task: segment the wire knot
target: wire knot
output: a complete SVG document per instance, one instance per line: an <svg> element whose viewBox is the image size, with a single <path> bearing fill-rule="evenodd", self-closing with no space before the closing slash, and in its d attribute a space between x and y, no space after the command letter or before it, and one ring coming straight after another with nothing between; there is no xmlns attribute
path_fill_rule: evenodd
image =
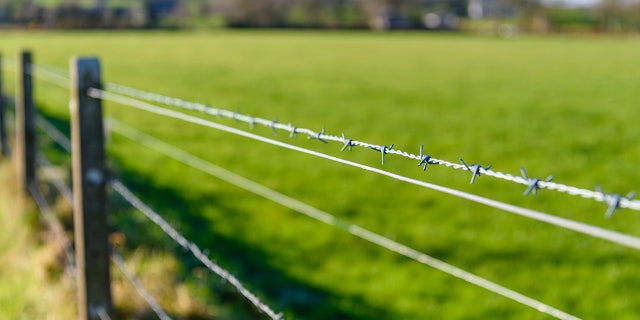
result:
<svg viewBox="0 0 640 320"><path fill-rule="evenodd" d="M525 167L521 167L521 169L522 177L528 182L528 186L524 193L525 196L529 195L532 191L534 195L537 195L537 190L541 188L539 184L542 180L538 178L529 178L527 174ZM545 182L550 182L554 177L553 175L549 175L544 181Z"/></svg>
<svg viewBox="0 0 640 320"><path fill-rule="evenodd" d="M345 145L341 148L341 152L342 152L347 149L348 147L350 152L351 152L354 145L352 139L347 139L344 132L342 133L342 137L344 144Z"/></svg>
<svg viewBox="0 0 640 320"><path fill-rule="evenodd" d="M322 138L325 134L325 128L323 127L321 131L316 133L315 135L312 135L308 137L309 139L316 140L320 141L326 144L328 143L327 141Z"/></svg>
<svg viewBox="0 0 640 320"><path fill-rule="evenodd" d="M426 154L424 154L424 147L421 143L420 148L420 156L419 154L420 159L418 165L418 167L423 166L423 171L426 171L427 166L432 163L428 162L430 161L432 157L430 155Z"/></svg>
<svg viewBox="0 0 640 320"><path fill-rule="evenodd" d="M481 165L477 164L473 164L469 166L461 157L460 160L461 162L467 170L472 173L472 177L470 183L471 184L473 184L478 176L480 176L482 172L481 173L482 170L486 171L490 169L491 165L488 166L484 168Z"/></svg>
<svg viewBox="0 0 640 320"><path fill-rule="evenodd" d="M289 137L291 139L296 138L298 133L297 130L299 129L295 126L291 126L291 129Z"/></svg>
<svg viewBox="0 0 640 320"><path fill-rule="evenodd" d="M609 206L605 215L606 218L610 218L614 214L616 210L620 208L620 204L623 199L631 200L635 197L636 193L635 191L631 191L625 196L615 193L606 194L603 189L600 185L596 185L597 191L601 194L603 201L607 203Z"/></svg>
<svg viewBox="0 0 640 320"><path fill-rule="evenodd" d="M278 124L278 120L276 119L274 119L274 121L273 119L269 125L269 126L273 131L275 136L276 134L277 136L277 130L276 125Z"/></svg>
<svg viewBox="0 0 640 320"><path fill-rule="evenodd" d="M382 146L369 147L372 149L381 152L382 161L382 165L384 165L385 161L385 156L388 152L389 150L393 149L394 145L394 144L389 145L391 146L380 145Z"/></svg>

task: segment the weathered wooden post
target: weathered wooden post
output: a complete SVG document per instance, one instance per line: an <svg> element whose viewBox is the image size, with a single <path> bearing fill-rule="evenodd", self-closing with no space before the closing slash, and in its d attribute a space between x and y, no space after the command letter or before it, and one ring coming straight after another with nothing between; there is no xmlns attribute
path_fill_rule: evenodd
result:
<svg viewBox="0 0 640 320"><path fill-rule="evenodd" d="M112 315L109 266L110 256L108 242L106 176L103 122L101 100L88 96L87 92L89 88L101 89L101 76L99 59L93 58L83 58L73 57L70 62L71 99L70 104L72 137L72 166L74 201L74 217L76 256L78 275L78 293L79 319L101 319L104 313Z"/></svg>
<svg viewBox="0 0 640 320"><path fill-rule="evenodd" d="M0 150L0 154L4 157L10 156L10 152L6 133L7 129L6 127L5 106L4 91L3 84L2 79L3 81L3 68L2 70L3 64L2 56L0 53Z"/></svg>
<svg viewBox="0 0 640 320"><path fill-rule="evenodd" d="M17 62L15 107L16 111L16 157L18 181L18 190L25 191L36 185L36 158L35 109L33 101L33 90L31 70L32 57L30 51L24 51L19 54Z"/></svg>

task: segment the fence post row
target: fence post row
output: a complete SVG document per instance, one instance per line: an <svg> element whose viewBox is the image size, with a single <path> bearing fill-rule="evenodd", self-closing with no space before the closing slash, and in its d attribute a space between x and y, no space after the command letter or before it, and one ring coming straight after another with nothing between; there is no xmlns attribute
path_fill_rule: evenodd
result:
<svg viewBox="0 0 640 320"><path fill-rule="evenodd" d="M102 106L101 100L87 96L88 88L101 88L100 64L98 59L73 57L70 62L70 87L71 99L70 103L72 140L72 167L74 198L74 214L76 257L78 273L78 297L79 319L101 319L105 312L109 315L113 315L110 289L109 256L107 218L106 176Z"/></svg>
<svg viewBox="0 0 640 320"><path fill-rule="evenodd" d="M21 192L27 192L29 188L34 187L36 183L36 177L35 150L36 146L35 121L35 110L33 102L33 91L31 71L31 65L32 61L31 52L27 51L23 51L18 56L16 78L16 117L16 145L18 188Z"/></svg>
<svg viewBox="0 0 640 320"><path fill-rule="evenodd" d="M3 58L0 52L0 154L4 157L10 156L10 152L6 134L7 130L6 126L5 105L5 100L3 84Z"/></svg>

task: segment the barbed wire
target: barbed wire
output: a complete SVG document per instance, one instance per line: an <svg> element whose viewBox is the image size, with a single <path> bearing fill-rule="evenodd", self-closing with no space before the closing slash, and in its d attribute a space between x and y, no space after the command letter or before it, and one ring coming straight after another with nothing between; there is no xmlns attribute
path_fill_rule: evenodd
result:
<svg viewBox="0 0 640 320"><path fill-rule="evenodd" d="M144 299L158 317L162 320L172 320L167 314L148 291L144 287L140 280L128 269L121 254L117 252L113 247L112 249L111 258L114 263L120 270L123 274L132 284L141 297Z"/></svg>
<svg viewBox="0 0 640 320"><path fill-rule="evenodd" d="M291 139L301 133L311 139L326 143L330 141L342 143L341 151L355 147L360 147L377 151L381 153L381 161L384 166L386 154L392 154L418 161L418 166L426 170L428 165L439 165L457 170L469 171L472 175L470 183L474 183L479 176L483 175L527 186L524 195L532 193L537 194L538 189L545 189L606 203L608 207L605 214L607 218L612 216L616 209L623 208L640 211L640 200L633 200L635 192L630 192L625 196L615 193L606 193L598 184L595 191L558 183L551 181L552 175L548 179L532 178L528 176L524 167L521 168L521 176L491 170L491 166L484 167L478 164L469 165L460 157L460 164L432 157L424 152L424 145L420 146L419 153L415 154L395 148L393 144L389 146L370 143L348 138L343 132L340 136L327 134L324 128L320 131L296 126L290 123L286 124L273 120L256 117L181 99L142 90L114 83L106 83L105 90L135 98L159 103L188 110L193 110L218 117L223 117L246 123L252 128L257 124L270 128L277 134L277 130L288 132ZM66 70L51 66L32 64L35 76L65 88L69 88L69 80Z"/></svg>
<svg viewBox="0 0 640 320"><path fill-rule="evenodd" d="M96 89L90 89L88 94L101 98L157 114L177 119L215 129L242 136L259 141L322 158L386 176L401 181L448 194L518 215L564 228L640 250L640 238L605 229L533 210L524 208L450 188L407 177L380 169L347 160L282 142L206 120L149 104L145 102ZM115 121L112 125L117 124Z"/></svg>
<svg viewBox="0 0 640 320"><path fill-rule="evenodd" d="M210 259L207 256L198 246L188 240L183 236L157 213L137 197L125 186L119 180L114 180L110 182L112 188L134 207L141 212L148 218L157 225L169 236L181 246L190 252L211 271L215 273L234 287L242 295L259 310L267 315L274 320L283 319L282 314L274 312L271 308L262 302L256 295L251 292L234 276L228 271L218 265Z"/></svg>
<svg viewBox="0 0 640 320"><path fill-rule="evenodd" d="M428 165L441 165L449 168L468 171L472 174L471 183L475 182L476 178L481 175L488 176L527 186L525 195L542 188L607 203L609 207L607 217L614 210L618 208L626 208L640 211L640 200L632 200L632 195L624 197L615 193L607 194L600 190L594 191L553 182L549 178L545 180L528 177L523 167L521 176L517 176L492 170L490 166L484 167L478 164L468 165L461 157L460 164L435 158L425 152L422 144L419 149L419 153L415 154L398 149L393 144L389 146L369 143L348 138L343 132L340 136L327 134L324 128L320 131L313 130L296 126L290 123L286 124L277 121L251 116L228 110L212 107L204 104L192 102L113 83L106 83L105 90L143 100L155 102L188 110L192 110L219 117L223 117L246 123L252 128L257 124L273 129L287 132L291 138L299 134L304 134L310 139L316 140L326 143L330 141L342 143L341 151L355 147L360 147L380 152L383 166L387 153L419 161L417 165L425 170Z"/></svg>
<svg viewBox="0 0 640 320"><path fill-rule="evenodd" d="M466 281L513 300L531 307L535 309L562 319L576 319L576 317L554 308L531 298L482 278L432 257L368 230L341 220L327 213L291 198L287 197L286 202L294 202L289 207L297 211L301 211L311 217L321 221L341 228L358 237L410 258L419 262L430 266ZM188 248L195 254L202 253L196 246L196 252L189 248L189 244L184 238L180 238L170 234L171 226L163 220L154 219L150 212L145 212L142 202L137 205L132 204L158 225L181 245ZM44 119L40 119L40 124L45 132L67 151L70 143L67 138L53 126ZM120 188L125 187L115 180L111 187L132 203L131 194L125 195ZM118 133L122 133L122 125L112 120L110 124L114 125ZM283 204L282 198L278 203ZM141 293L146 300L145 294Z"/></svg>
<svg viewBox="0 0 640 320"><path fill-rule="evenodd" d="M406 257L499 295L560 319L577 319L576 317L529 297L440 260L364 228L346 221L319 209L222 168L157 139L118 122L112 122L112 129L116 132L153 150L189 166L204 172L236 186L242 189L246 190L319 221L347 232L359 238Z"/></svg>

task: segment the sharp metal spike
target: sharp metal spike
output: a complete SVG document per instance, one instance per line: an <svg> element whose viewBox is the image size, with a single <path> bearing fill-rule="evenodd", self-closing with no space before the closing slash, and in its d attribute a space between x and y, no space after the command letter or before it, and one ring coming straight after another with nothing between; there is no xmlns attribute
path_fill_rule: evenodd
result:
<svg viewBox="0 0 640 320"><path fill-rule="evenodd" d="M325 128L323 127L321 131L316 133L315 135L307 137L309 138L307 139L314 139L322 142L326 144L329 143L326 140L322 139L321 135L325 135Z"/></svg>
<svg viewBox="0 0 640 320"><path fill-rule="evenodd" d="M342 136L344 144L345 145L341 148L341 152L343 152L348 147L350 152L351 150L352 152L353 143L352 139L347 139L345 134L343 131Z"/></svg>
<svg viewBox="0 0 640 320"><path fill-rule="evenodd" d="M298 132L297 131L298 128L295 126L293 126L291 131L290 132L289 138L292 139L296 137L297 137Z"/></svg>
<svg viewBox="0 0 640 320"><path fill-rule="evenodd" d="M481 174L480 170L483 169L481 165L477 164L472 164L470 167L461 157L460 160L462 164L463 164L468 171L472 173L472 177L470 183L471 184L473 184L478 176L482 175ZM491 166L487 166L489 167L484 168L484 170L488 170L492 167Z"/></svg>
<svg viewBox="0 0 640 320"><path fill-rule="evenodd" d="M425 155L424 152L424 147L421 143L420 148L420 160L418 164L418 167L424 165L423 170L424 171L426 171L426 169L429 163L429 161L431 158L431 156L429 155Z"/></svg>

